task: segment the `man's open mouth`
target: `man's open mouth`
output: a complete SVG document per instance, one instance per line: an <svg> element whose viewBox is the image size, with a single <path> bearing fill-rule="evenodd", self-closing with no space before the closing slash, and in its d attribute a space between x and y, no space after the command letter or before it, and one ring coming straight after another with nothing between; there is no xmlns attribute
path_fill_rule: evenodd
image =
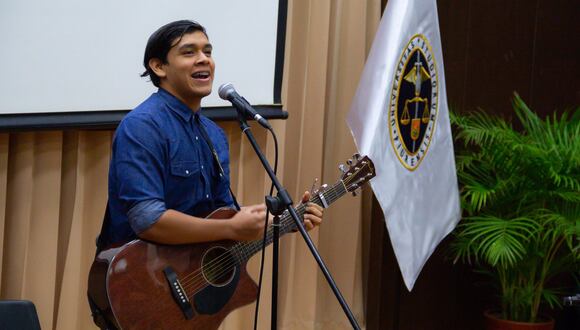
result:
<svg viewBox="0 0 580 330"><path fill-rule="evenodd" d="M192 77L195 79L208 79L210 77L210 73L207 71L201 71L193 74Z"/></svg>

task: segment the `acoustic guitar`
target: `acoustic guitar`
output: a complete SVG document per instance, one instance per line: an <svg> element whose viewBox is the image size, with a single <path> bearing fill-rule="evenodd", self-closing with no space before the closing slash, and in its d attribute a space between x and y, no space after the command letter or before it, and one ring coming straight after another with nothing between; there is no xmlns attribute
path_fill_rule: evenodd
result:
<svg viewBox="0 0 580 330"><path fill-rule="evenodd" d="M246 272L246 261L262 248L262 240L242 242L222 241L208 243L177 245L163 245L137 239L120 246L103 249L95 258L89 273L88 295L109 323L120 329L216 329L231 311L254 301L257 296L257 286ZM349 167L342 165L343 175L333 186L322 185L312 196L310 201L326 208L348 192L356 194L356 189L375 176L374 166L370 158L354 155L354 161L349 160ZM297 227L286 210L280 217L280 236L293 231ZM222 208L213 212L207 218L226 219L236 214L235 210ZM300 204L294 209L301 217L305 211L305 204ZM267 244L272 243L272 231L269 227L267 234Z"/></svg>

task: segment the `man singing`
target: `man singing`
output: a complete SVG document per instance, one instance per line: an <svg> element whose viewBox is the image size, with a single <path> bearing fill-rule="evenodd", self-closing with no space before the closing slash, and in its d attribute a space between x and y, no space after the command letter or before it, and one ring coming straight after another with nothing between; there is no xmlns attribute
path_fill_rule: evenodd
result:
<svg viewBox="0 0 580 330"><path fill-rule="evenodd" d="M152 34L147 43L143 63L146 71L141 75L150 77L152 83L159 89L125 117L117 128L112 147L112 157L109 170L109 198L105 223L99 241L99 249L114 244L121 244L137 238L161 244L183 244L227 240L244 241L260 239L264 232L266 209L264 204L243 207L231 218L223 221L202 218L219 207L236 205L230 191L228 143L224 132L213 122L200 114L201 99L211 93L215 67L211 45L204 27L193 21L181 20L164 25ZM308 230L322 223L323 209L314 203L307 203L304 224ZM306 203L311 196L306 192L301 200Z"/></svg>

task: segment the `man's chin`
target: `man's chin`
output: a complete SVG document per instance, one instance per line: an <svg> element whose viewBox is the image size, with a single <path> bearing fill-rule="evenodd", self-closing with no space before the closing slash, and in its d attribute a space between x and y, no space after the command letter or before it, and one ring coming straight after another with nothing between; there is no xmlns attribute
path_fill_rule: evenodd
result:
<svg viewBox="0 0 580 330"><path fill-rule="evenodd" d="M211 88L207 89L197 89L192 91L192 95L193 95L196 97L202 98L207 96L211 94L212 90Z"/></svg>
<svg viewBox="0 0 580 330"><path fill-rule="evenodd" d="M199 94L200 98L201 96L202 98L210 95L212 91L210 88L208 91L205 91Z"/></svg>

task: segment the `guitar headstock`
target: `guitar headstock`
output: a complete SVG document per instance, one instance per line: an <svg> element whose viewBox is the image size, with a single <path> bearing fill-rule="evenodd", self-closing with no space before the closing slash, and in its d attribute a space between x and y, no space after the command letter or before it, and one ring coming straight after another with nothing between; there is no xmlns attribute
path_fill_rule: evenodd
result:
<svg viewBox="0 0 580 330"><path fill-rule="evenodd" d="M348 167L342 164L338 168L343 172L341 179L344 185L348 191L356 195L356 190L376 175L374 165L368 156L362 156L362 157L358 154L354 154L352 159L347 160Z"/></svg>

